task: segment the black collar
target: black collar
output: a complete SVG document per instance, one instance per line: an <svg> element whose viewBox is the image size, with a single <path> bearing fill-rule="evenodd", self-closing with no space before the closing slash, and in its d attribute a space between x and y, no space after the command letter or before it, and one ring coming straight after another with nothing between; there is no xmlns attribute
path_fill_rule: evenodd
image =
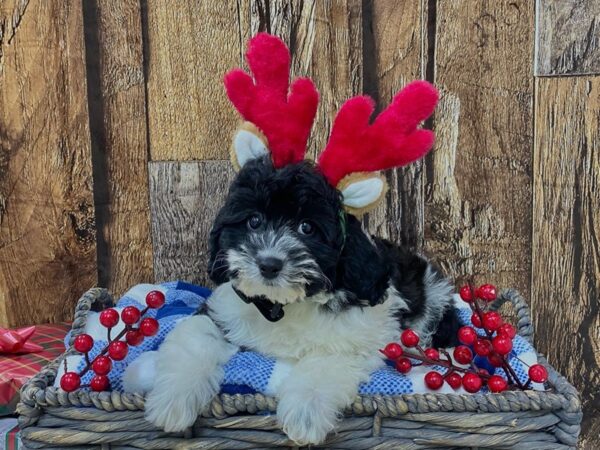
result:
<svg viewBox="0 0 600 450"><path fill-rule="evenodd" d="M283 304L271 302L266 296L257 296L249 297L232 285L234 291L246 304L253 304L268 321L272 322L276 322L284 317Z"/></svg>

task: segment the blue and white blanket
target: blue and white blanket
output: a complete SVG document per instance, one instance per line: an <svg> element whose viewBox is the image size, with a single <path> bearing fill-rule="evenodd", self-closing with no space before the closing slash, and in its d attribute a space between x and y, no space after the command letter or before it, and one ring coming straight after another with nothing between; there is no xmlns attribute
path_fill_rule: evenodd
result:
<svg viewBox="0 0 600 450"><path fill-rule="evenodd" d="M132 305L141 309L145 308L145 295L152 290L160 290L165 294L166 300L165 304L160 310L149 310L145 317L154 317L159 321L160 327L158 334L144 340L142 344L136 347L130 346L127 357L122 361L113 361L113 369L109 375L112 389L122 391L123 387L122 377L125 369L139 357L147 352L157 350L169 332L173 329L177 322L191 315L205 302L211 290L183 282L177 281L158 284L140 284L129 290L118 302L116 308L120 312L124 307ZM281 382L290 369L286 363L252 351L241 351L232 357L225 368L225 378L222 387L223 393L262 393L273 396L275 385ZM433 369L445 374L446 369L442 367L416 366L406 375L397 372L390 361L388 365L374 372L369 381L360 385L359 394L368 394L397 395L401 394L431 392L425 385L423 380L425 373ZM537 363L536 353L530 344L518 335L514 341L510 359L511 365L522 382L527 381L527 366ZM89 312L85 331L94 338L95 344L89 355L93 358L107 343L107 331L99 322L99 313ZM471 309L456 297L456 305L459 309L460 321L464 324L470 324ZM81 370L85 365L85 360L80 354L67 357L68 370ZM475 364L501 376L505 376L504 372L491 366L485 358L476 357ZM466 393L461 387L457 392L446 384L436 392ZM88 384L93 374L90 370L82 379L82 384ZM113 337L122 330L122 322L112 330ZM62 364L55 382L57 386L64 369ZM534 385L534 388L543 389L543 385ZM68 334L65 339L65 346L69 340Z"/></svg>

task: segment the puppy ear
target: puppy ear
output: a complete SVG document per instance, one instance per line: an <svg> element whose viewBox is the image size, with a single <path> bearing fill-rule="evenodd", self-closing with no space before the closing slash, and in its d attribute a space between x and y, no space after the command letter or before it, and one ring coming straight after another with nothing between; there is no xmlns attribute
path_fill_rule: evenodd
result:
<svg viewBox="0 0 600 450"><path fill-rule="evenodd" d="M359 172L361 173L353 173L345 177L338 183L337 188L342 194L344 207L348 213L358 217L375 208L384 197L387 187L386 179L380 174Z"/></svg>
<svg viewBox="0 0 600 450"><path fill-rule="evenodd" d="M389 283L390 269L383 259L375 245L363 230L360 223L356 217L349 215L347 218L345 243L338 264L338 269L336 289L343 289L354 297L350 299L350 303L375 305L383 301Z"/></svg>
<svg viewBox="0 0 600 450"><path fill-rule="evenodd" d="M237 170L241 169L249 160L260 158L271 153L268 150L267 140L263 133L251 122L244 122L239 126L234 135L230 155L233 166Z"/></svg>

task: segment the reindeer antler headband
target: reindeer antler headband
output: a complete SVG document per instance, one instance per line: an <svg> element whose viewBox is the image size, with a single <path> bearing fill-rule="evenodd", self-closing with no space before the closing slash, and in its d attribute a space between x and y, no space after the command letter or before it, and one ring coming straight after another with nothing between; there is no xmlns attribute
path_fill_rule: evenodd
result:
<svg viewBox="0 0 600 450"><path fill-rule="evenodd" d="M432 131L418 128L419 124L432 114L438 99L438 93L432 85L424 81L416 81L409 84L396 95L390 105L370 124L369 120L375 109L374 101L368 96L353 97L344 103L335 118L328 143L318 158L317 166L330 184L342 192L344 205L350 213L358 214L372 208L385 193L385 180L377 171L406 165L424 156L433 146L434 136ZM299 162L304 159L308 139L318 106L318 92L309 78L297 78L290 86L289 79L290 55L288 48L280 39L265 33L259 33L249 41L246 58L253 77L240 69L231 70L225 77L225 86L230 100L245 120L234 136L232 159L236 167L241 167L249 160L269 154L276 168Z"/></svg>

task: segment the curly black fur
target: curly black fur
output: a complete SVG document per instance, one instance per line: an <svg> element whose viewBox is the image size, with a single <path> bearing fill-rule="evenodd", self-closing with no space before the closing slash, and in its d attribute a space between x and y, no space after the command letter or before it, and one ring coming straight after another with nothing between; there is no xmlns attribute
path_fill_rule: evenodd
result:
<svg viewBox="0 0 600 450"><path fill-rule="evenodd" d="M296 232L295 236L318 265L327 282L320 279L312 279L306 289L307 297L324 291L336 293L337 303L331 309L372 306L385 300L389 287L393 286L406 302L408 310L399 315L400 324L405 327L422 320L426 326L439 331L434 336L434 343L439 346L451 344L459 323L451 306L444 308L442 323L427 323L427 308L426 271L430 268L438 278L442 276L424 258L404 248L382 239L365 234L358 219L350 215L341 220L344 213L340 192L331 186L312 163L306 161L275 169L268 157L247 162L230 187L226 202L216 217L210 236L210 259L208 269L211 279L218 284L226 282L233 276L227 263L227 250L240 248L248 239L247 219L256 213L260 214L272 229L296 230L301 221L308 220L316 226L316 232L307 237Z"/></svg>

